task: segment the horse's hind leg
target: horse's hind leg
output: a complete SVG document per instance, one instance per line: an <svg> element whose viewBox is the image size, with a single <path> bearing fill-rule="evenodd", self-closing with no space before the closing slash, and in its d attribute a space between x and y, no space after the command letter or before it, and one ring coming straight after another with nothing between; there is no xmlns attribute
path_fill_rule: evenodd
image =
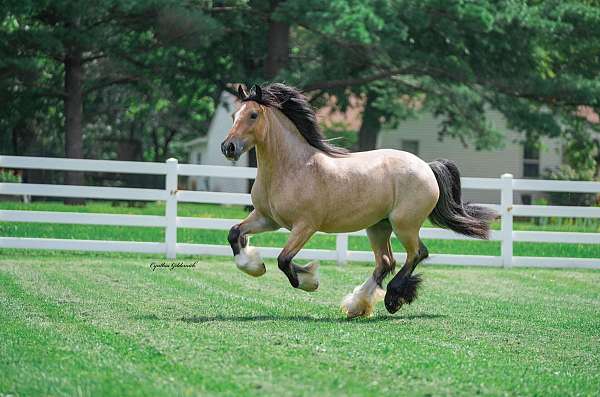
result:
<svg viewBox="0 0 600 397"><path fill-rule="evenodd" d="M395 264L390 243L390 237L392 232L392 228L390 224L386 219L366 229L375 256L376 266L372 275L362 284L356 287L353 292L347 295L342 302L342 310L347 314L348 318L371 315L375 304L383 298L384 292L382 288L382 282L387 275L393 271Z"/></svg>
<svg viewBox="0 0 600 397"><path fill-rule="evenodd" d="M403 230L396 230L396 234L406 249L407 256L405 264L401 269L388 284L385 296L385 304L387 311L393 314L398 311L401 306L405 303L409 304L416 298L418 285L422 282L420 275L412 275L413 271L420 262L429 256L427 249L420 239L418 233L418 229L409 231Z"/></svg>

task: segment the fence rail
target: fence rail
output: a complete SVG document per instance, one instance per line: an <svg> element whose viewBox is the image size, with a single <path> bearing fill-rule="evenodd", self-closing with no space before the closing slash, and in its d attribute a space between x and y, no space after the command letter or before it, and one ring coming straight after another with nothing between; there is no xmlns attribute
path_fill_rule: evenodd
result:
<svg viewBox="0 0 600 397"><path fill-rule="evenodd" d="M187 202L246 205L251 204L250 194L177 190L178 176L200 176L251 179L256 177L256 168L179 164L175 158L162 163L10 156L0 156L0 168L32 169L165 175L165 189L157 189L8 183L0 183L0 194L126 200L161 201L165 203L165 216L9 210L0 210L0 222L30 222L157 227L165 228L165 242L142 242L0 237L0 248L46 249L131 252L142 253L163 253L169 258L175 258L177 254L210 255L231 255L227 245L193 244L177 243L177 228L186 228L227 230L240 220L184 217L177 216L177 202ZM514 191L549 191L595 193L600 192L600 182L525 180L514 179L509 173L497 178L461 178L463 189L494 190L500 193L500 205L487 205L501 213L501 229L492 231L490 239L501 242L501 256L432 254L427 262L433 264L496 266L565 267L600 268L600 258L570 258L513 256L514 241L553 243L600 244L600 233L525 231L513 231L513 216L600 218L600 208L562 206L513 205ZM334 260L341 264L351 261L373 261L373 252L348 250L348 236L367 236L363 230L354 233L336 234L336 250L303 249L297 257L304 259ZM425 239L467 240L471 238L440 228L422 228L421 237ZM258 247L264 257L273 258L279 254L280 248ZM399 259L405 255L398 254Z"/></svg>

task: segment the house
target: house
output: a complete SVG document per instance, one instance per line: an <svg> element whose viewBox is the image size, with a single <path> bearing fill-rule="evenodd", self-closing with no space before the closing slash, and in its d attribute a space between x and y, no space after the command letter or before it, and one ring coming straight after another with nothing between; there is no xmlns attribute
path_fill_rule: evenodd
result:
<svg viewBox="0 0 600 397"><path fill-rule="evenodd" d="M445 158L456 161L463 177L482 177L497 178L506 173L510 173L516 178L540 178L546 170L558 167L562 162L562 145L559 139L543 138L539 148L522 144L523 134L509 130L502 114L496 111L489 111L485 113L489 122L493 124L498 131L504 132L505 140L503 148L495 149L491 151L485 150L478 151L473 146L465 147L459 140L448 138L441 141L438 137L440 120L429 113L422 114L420 118L408 120L400 124L396 129L381 131L378 140L378 147L395 148L407 151L417 155L427 162L440 158ZM469 189L463 192L463 200L482 203L499 203L499 191L473 190ZM520 192L514 199L515 203L530 204L544 193Z"/></svg>
<svg viewBox="0 0 600 397"><path fill-rule="evenodd" d="M545 170L558 167L562 163L561 142L557 139L544 138L540 149L533 147L525 147L521 142L523 135L509 129L502 115L495 111L488 111L487 116L489 121L494 124L499 131L504 131L506 138L504 147L491 151L478 151L471 147L466 147L457 140L448 138L442 141L438 139L439 121L433 115L425 113L418 118L405 121L396 128L382 131L378 138L378 148L394 148L412 152L426 161L430 161L438 158L449 158L457 163L463 176L496 178L505 173L511 173L516 178L537 178L543 175ZM197 164L248 166L248 156L244 155L236 162L228 161L221 153L220 146L232 124L231 115L239 105L236 98L228 93L222 93L221 102L216 111L206 136L197 138L185 144L189 152L189 162ZM245 179L210 178L206 177L191 177L189 181L189 189L234 192L246 192L248 184ZM498 191L474 190L464 190L464 200L483 203L498 203L500 198ZM532 203L540 194L531 192L521 192L514 198L516 203ZM335 120L339 121L340 115L325 111L318 111L318 117L324 121ZM345 115L349 125L356 126L356 117L360 117L360 112L355 111L351 116Z"/></svg>
<svg viewBox="0 0 600 397"><path fill-rule="evenodd" d="M237 98L227 92L223 92L220 99L220 104L216 110L206 135L195 139L184 144L189 154L188 161L191 164L199 164L232 166L248 166L248 154L242 155L238 161L234 162L226 159L221 152L220 146L232 125L232 114L238 106L237 102ZM248 182L246 179L206 177L194 176L188 178L188 188L192 190L244 193L248 191Z"/></svg>

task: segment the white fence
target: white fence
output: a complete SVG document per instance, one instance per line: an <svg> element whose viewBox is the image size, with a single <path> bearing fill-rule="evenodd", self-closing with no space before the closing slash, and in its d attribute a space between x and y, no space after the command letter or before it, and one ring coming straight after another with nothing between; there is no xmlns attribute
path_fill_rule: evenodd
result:
<svg viewBox="0 0 600 397"><path fill-rule="evenodd" d="M177 217L177 203L181 202L250 205L250 194L177 190L178 176L202 176L253 179L256 175L255 168L179 164L175 158L162 163L92 160L10 156L0 156L0 168L32 169L165 175L165 189L157 189L8 183L0 183L0 194L147 201L166 201L165 216L0 210L0 222L30 222L157 227L165 228L165 242L141 242L5 237L0 237L0 248L49 249L151 253L165 253L167 258L175 258L177 254L212 255L231 255L230 247L225 245L191 244L177 243L177 228L188 228L227 230L240 220L185 217ZM513 191L542 191L600 193L600 182L529 180L513 179L512 175L506 174L499 178L462 178L462 188L467 189L490 190L500 191L501 205L489 205L501 213L501 230L491 232L491 240L501 241L501 256L432 254L427 262L433 264L495 266L562 267L600 268L600 258L529 257L513 256L513 241L557 243L600 244L600 233L513 231L513 216L600 218L600 208L563 206L513 205ZM303 249L297 257L303 259L334 260L341 264L351 261L373 261L373 252L348 250L348 236L366 236L365 230L353 233L336 235L336 250ZM469 238L444 229L423 228L420 236L425 239L465 240ZM279 254L280 248L259 247L263 256L273 258Z"/></svg>

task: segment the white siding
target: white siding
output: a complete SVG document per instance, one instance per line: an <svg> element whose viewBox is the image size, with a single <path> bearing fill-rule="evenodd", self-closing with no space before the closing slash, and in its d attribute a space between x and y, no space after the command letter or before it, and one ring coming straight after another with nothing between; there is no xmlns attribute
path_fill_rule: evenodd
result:
<svg viewBox="0 0 600 397"><path fill-rule="evenodd" d="M540 168L542 175L541 177L544 178L544 172L548 170L554 169L558 167L562 164L562 146L558 139L544 138L542 140L542 145L543 147L540 153Z"/></svg>
<svg viewBox="0 0 600 397"><path fill-rule="evenodd" d="M205 142L190 146L189 159L189 164L205 164L205 161L208 151L206 142ZM198 190L205 191L210 190L209 179L211 178L203 176L192 176L188 177L189 183L188 188L191 190Z"/></svg>
<svg viewBox="0 0 600 397"><path fill-rule="evenodd" d="M244 154L237 162L233 162L226 159L221 152L220 146L232 125L232 121L231 114L236 110L238 105L235 97L228 93L224 92L221 97L221 103L218 107L211 121L207 137L208 139L207 143L195 145L190 148L190 162L193 162L192 152L202 151L202 163L206 165L248 166L248 155ZM208 181L208 191L243 193L247 192L248 182L244 179L211 177ZM197 189L202 189L206 184L199 180L195 181Z"/></svg>
<svg viewBox="0 0 600 397"><path fill-rule="evenodd" d="M378 142L378 147L402 149L402 140L419 140L419 156L426 161L430 161L440 158L446 158L454 161L458 164L462 176L469 177L490 177L497 178L504 173L511 173L516 178L521 178L523 174L523 146L515 141L523 136L508 129L502 116L497 112L488 112L487 117L499 131L506 131L504 148L491 151L477 151L470 145L467 149L456 139L447 138L442 141L438 140L439 120L429 113L423 114L420 118L408 120L394 130L381 131ZM556 140L544 139L544 147L540 153L540 173L546 168L552 168L560 165L560 154L558 150L560 146ZM465 191L464 200L486 203L498 203L500 198L498 192L488 191ZM514 198L516 202L521 202L520 195Z"/></svg>

